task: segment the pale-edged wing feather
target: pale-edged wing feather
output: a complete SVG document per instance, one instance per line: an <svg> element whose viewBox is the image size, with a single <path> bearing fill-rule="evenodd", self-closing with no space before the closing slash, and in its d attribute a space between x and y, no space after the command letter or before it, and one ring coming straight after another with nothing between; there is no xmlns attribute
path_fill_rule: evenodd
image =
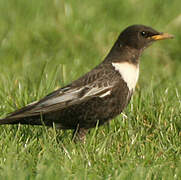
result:
<svg viewBox="0 0 181 180"><path fill-rule="evenodd" d="M112 81L109 76L109 74L103 74L97 77L95 76L96 70L92 75L95 78L91 78L91 75L86 74L89 75L88 79L92 79L91 81L87 81L87 83L83 82L81 86L80 84L77 86L73 85L73 86L70 85L63 88L61 88L53 92L38 102L33 103L21 109L14 112L7 117L9 119L14 119L26 117L35 116L52 112L60 110L76 104L78 104L84 101L88 101L90 99L94 97L98 97L102 98L106 96L110 95L112 89L114 85L117 81Z"/></svg>

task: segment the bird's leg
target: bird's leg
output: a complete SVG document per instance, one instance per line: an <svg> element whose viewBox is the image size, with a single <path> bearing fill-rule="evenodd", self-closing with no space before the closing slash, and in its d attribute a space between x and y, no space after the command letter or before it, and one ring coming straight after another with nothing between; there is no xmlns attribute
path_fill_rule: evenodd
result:
<svg viewBox="0 0 181 180"><path fill-rule="evenodd" d="M81 142L85 143L86 141L86 135L88 131L88 129L78 127L80 126L78 125L76 129L75 129L73 133L73 138L71 139L75 142Z"/></svg>

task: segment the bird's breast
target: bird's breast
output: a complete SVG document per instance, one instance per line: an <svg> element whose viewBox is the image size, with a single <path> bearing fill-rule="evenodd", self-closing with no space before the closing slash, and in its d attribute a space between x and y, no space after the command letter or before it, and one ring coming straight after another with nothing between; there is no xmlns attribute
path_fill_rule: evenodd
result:
<svg viewBox="0 0 181 180"><path fill-rule="evenodd" d="M139 77L139 65L132 64L127 62L123 62L119 63L112 63L112 64L115 69L115 70L119 72L122 78L127 85L130 91L134 90Z"/></svg>

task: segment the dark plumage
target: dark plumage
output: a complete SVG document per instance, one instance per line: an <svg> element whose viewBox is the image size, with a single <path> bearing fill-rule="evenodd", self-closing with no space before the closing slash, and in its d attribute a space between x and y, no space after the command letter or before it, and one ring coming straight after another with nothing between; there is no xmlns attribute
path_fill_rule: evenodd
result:
<svg viewBox="0 0 181 180"><path fill-rule="evenodd" d="M19 124L42 125L42 123L48 126L52 126L54 122L58 128L65 129L74 129L77 133L77 137L83 139L87 130L88 129L96 126L97 122L101 125L118 115L119 115L129 102L138 79L139 71L139 58L144 49L153 42L157 40L170 38L174 37L172 35L161 33L149 27L141 25L134 25L125 29L119 36L116 42L103 62L92 70L77 80L68 85L53 92L37 102L30 104L23 108L12 113L4 119L0 119L0 124Z"/></svg>

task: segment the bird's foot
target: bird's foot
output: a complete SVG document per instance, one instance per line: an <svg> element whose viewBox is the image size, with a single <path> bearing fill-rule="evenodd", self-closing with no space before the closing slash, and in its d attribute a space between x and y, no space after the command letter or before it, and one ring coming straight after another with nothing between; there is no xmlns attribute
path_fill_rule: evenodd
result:
<svg viewBox="0 0 181 180"><path fill-rule="evenodd" d="M72 139L75 143L80 142L84 143L85 145L86 139L86 135L88 131L88 129L81 128L77 127L74 131L73 134L73 138Z"/></svg>

